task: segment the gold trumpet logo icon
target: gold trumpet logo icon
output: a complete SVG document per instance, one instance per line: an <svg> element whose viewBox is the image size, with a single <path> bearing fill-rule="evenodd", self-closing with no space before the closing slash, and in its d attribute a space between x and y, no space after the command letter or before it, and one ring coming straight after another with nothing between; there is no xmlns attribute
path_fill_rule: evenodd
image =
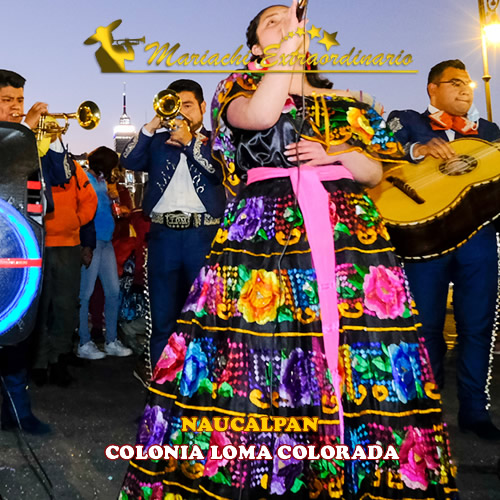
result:
<svg viewBox="0 0 500 500"><path fill-rule="evenodd" d="M145 37L138 39L114 39L112 33L122 22L122 20L115 20L107 26L101 26L96 29L95 33L84 41L84 45L91 45L97 43L102 44L95 53L96 59L103 73L106 72L114 73L119 72L126 72L125 67L125 61L131 61L135 59L135 54L133 46L141 43L145 43Z"/></svg>

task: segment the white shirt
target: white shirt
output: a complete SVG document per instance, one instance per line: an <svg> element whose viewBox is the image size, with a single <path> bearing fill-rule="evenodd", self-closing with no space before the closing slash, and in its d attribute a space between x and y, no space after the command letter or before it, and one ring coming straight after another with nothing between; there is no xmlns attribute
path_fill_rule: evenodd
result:
<svg viewBox="0 0 500 500"><path fill-rule="evenodd" d="M185 154L181 152L179 162L173 175L166 189L157 203L153 208L152 212L158 213L162 213L180 211L188 213L205 213L206 209L195 190L187 162L187 158ZM152 138L152 135L143 127L141 132Z"/></svg>

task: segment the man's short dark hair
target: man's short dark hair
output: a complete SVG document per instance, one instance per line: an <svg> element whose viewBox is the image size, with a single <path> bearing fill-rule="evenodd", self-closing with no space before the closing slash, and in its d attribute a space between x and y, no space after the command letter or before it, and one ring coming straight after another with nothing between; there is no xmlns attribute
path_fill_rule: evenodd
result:
<svg viewBox="0 0 500 500"><path fill-rule="evenodd" d="M429 73L428 78L428 84L438 82L442 75L444 71L448 68L454 68L466 71L465 65L462 61L458 59L450 60L443 61L439 63L432 67Z"/></svg>
<svg viewBox="0 0 500 500"><path fill-rule="evenodd" d="M186 79L180 79L171 83L167 88L173 90L176 92L188 91L193 93L196 99L200 105L204 100L203 91L201 86L196 82L192 80Z"/></svg>
<svg viewBox="0 0 500 500"><path fill-rule="evenodd" d="M8 86L16 88L23 88L26 81L22 76L12 71L4 69L0 69L0 88L8 87Z"/></svg>

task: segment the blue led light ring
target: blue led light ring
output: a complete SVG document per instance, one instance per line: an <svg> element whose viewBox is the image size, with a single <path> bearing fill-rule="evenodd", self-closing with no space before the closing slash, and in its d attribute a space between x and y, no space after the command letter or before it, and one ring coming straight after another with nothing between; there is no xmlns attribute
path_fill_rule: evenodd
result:
<svg viewBox="0 0 500 500"><path fill-rule="evenodd" d="M30 307L38 292L42 274L41 267L23 267L22 285L9 305L2 311L0 311L0 335L12 328L24 315ZM22 256L12 256L12 258L35 259L41 259L41 254L39 244L31 227L25 218L15 209L9 204L0 198L0 217L6 218L10 226L21 249Z"/></svg>
<svg viewBox="0 0 500 500"><path fill-rule="evenodd" d="M0 312L0 333L3 331L1 326L2 324L2 319L6 318L16 311L20 301L24 303L23 297L26 292L26 287L28 283L29 270L33 268L25 267L27 268L17 268L17 270L22 271L22 276L20 285L15 293L15 295L8 306L4 310ZM19 249L21 252L21 256L11 256L11 258L16 258L29 259L28 255L25 244L24 244L26 237L29 239L30 235L22 234L23 226L19 225L18 220L10 214L6 214L6 218L9 223L8 226L12 228L14 233L16 242L19 244ZM34 296L29 302L26 309L30 306ZM19 318L24 314L24 311Z"/></svg>

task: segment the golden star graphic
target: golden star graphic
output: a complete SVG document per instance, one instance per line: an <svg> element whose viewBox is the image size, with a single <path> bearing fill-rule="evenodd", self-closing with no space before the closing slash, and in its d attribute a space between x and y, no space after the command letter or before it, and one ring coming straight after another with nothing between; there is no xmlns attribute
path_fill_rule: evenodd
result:
<svg viewBox="0 0 500 500"><path fill-rule="evenodd" d="M291 39L295 34L295 32L292 31L288 33L288 35Z"/></svg>
<svg viewBox="0 0 500 500"><path fill-rule="evenodd" d="M297 30L297 34L300 36L304 36L305 34L305 30L301 27Z"/></svg>
<svg viewBox="0 0 500 500"><path fill-rule="evenodd" d="M311 35L311 39L313 39L320 36L320 28L316 28L313 24L311 28L311 29L306 32Z"/></svg>
<svg viewBox="0 0 500 500"><path fill-rule="evenodd" d="M318 43L324 44L328 52L332 46L335 45L339 45L338 40L337 42L336 37L338 32L333 33L329 33L324 30L323 31L323 37Z"/></svg>

